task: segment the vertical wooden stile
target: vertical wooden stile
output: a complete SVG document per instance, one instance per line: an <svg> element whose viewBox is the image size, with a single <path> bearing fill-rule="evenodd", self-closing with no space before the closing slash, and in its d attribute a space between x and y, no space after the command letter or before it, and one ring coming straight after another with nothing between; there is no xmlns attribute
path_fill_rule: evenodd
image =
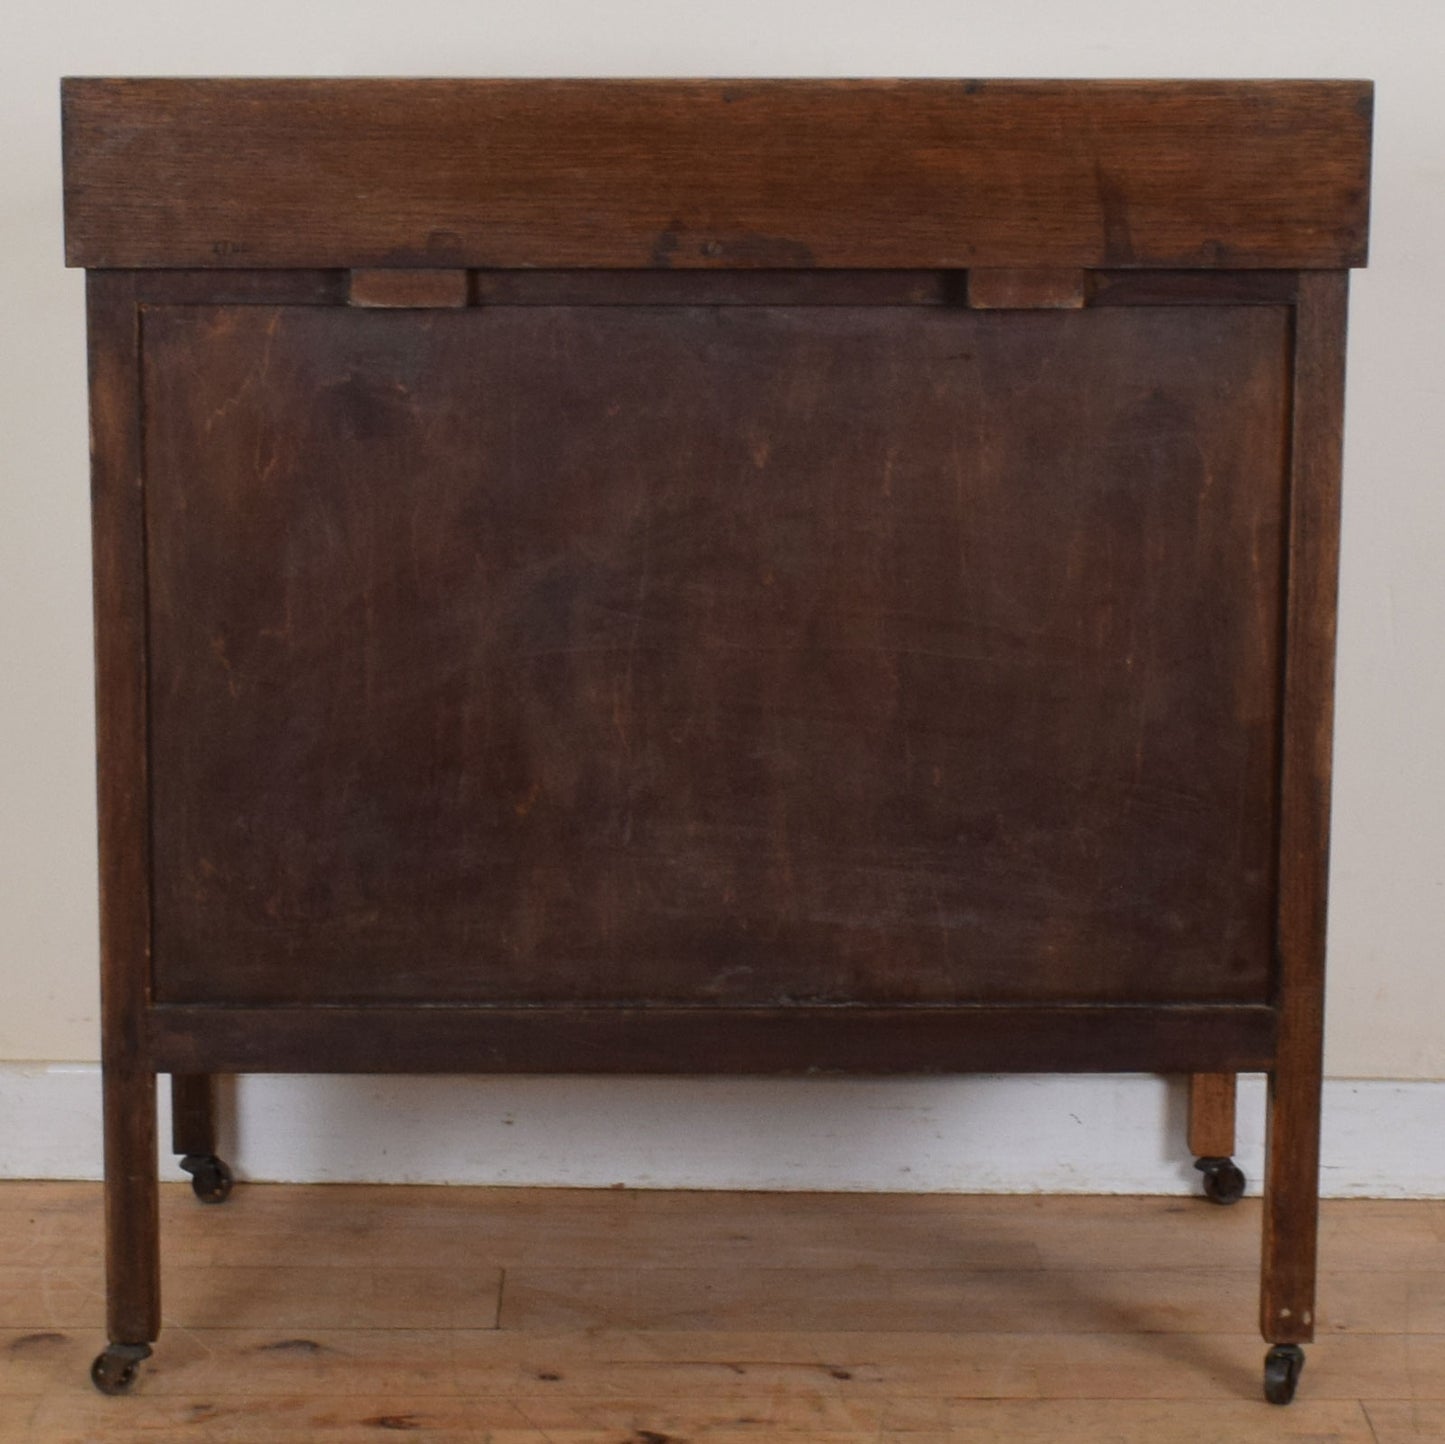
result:
<svg viewBox="0 0 1445 1444"><path fill-rule="evenodd" d="M96 668L102 1020L106 1186L107 1323L111 1341L136 1345L156 1339L160 1323L155 1075L143 1034L150 997L150 952L145 545L139 393L139 312L135 279L130 273L91 272L87 292L91 348L90 390Z"/></svg>
<svg viewBox="0 0 1445 1444"><path fill-rule="evenodd" d="M1280 1022L1276 1066L1270 1071L1260 1330L1273 1343L1304 1343L1313 1339L1323 1038L1324 962L1330 807L1332 720L1348 271L1322 271L1301 275L1296 320L1287 564L1286 660L1282 742L1277 1001Z"/></svg>

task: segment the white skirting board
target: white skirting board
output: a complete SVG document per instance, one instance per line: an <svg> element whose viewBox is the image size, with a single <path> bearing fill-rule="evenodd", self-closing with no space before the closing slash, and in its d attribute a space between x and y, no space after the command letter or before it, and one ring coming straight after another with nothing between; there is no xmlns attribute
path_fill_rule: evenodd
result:
<svg viewBox="0 0 1445 1444"><path fill-rule="evenodd" d="M241 1179L319 1182L357 1181L582 1187L1034 1193L1187 1193L1199 1186L1185 1140L1187 1095L1183 1079L1130 1075L1038 1075L884 1079L590 1078L303 1076L252 1076L219 1080L221 1151ZM1331 1080L1325 1086L1322 1192L1327 1197L1445 1198L1445 1082ZM0 1063L0 1178L98 1178L101 1171L99 1069L93 1065ZM1264 1079L1241 1078L1237 1159L1257 1193L1263 1152ZM162 1177L183 1178L169 1152L166 1087L161 1080Z"/></svg>

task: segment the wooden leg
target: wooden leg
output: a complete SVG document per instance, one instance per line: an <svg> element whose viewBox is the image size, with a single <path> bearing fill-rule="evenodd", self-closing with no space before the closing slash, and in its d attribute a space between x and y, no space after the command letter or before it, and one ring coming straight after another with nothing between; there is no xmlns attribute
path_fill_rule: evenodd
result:
<svg viewBox="0 0 1445 1444"><path fill-rule="evenodd" d="M104 1077L105 1219L108 1337L114 1345L147 1346L157 1338L160 1328L160 1294L156 1111L156 1082L154 1073L107 1068Z"/></svg>
<svg viewBox="0 0 1445 1444"><path fill-rule="evenodd" d="M90 1375L96 1387L106 1394L125 1393L134 1383L139 1365L148 1356L160 1330L159 1224L157 1168L156 1081L153 1072L107 1065L103 1070L104 1156L105 1175L104 1194L108 1347L94 1361Z"/></svg>
<svg viewBox="0 0 1445 1444"><path fill-rule="evenodd" d="M1205 1196L1217 1204L1233 1204L1243 1197L1247 1180L1232 1158L1235 1150L1236 1078L1234 1074L1191 1074L1189 1110L1189 1146L1195 1156L1195 1167L1202 1174Z"/></svg>
<svg viewBox="0 0 1445 1444"><path fill-rule="evenodd" d="M155 1074L146 1049L144 1022L150 995L149 850L144 492L136 398L140 393L139 300L134 273L92 271L87 278L87 307L96 343L91 355L92 489L94 525L102 1038L108 1348L92 1364L91 1379L105 1393L120 1393L130 1387L160 1328L159 1236Z"/></svg>
<svg viewBox="0 0 1445 1444"><path fill-rule="evenodd" d="M1302 273L1297 298L1288 557L1287 635L1281 780L1279 901L1276 1006L1279 1023L1275 1065L1269 1079L1260 1330L1272 1346L1265 1361L1265 1394L1272 1403L1289 1403L1304 1362L1301 1346L1314 1336L1320 1145L1333 674L1347 272Z"/></svg>
<svg viewBox="0 0 1445 1444"><path fill-rule="evenodd" d="M1303 1344L1314 1338L1319 1179L1321 1078L1318 1067L1282 1068L1270 1075L1264 1213L1261 1330L1266 1341L1275 1344Z"/></svg>
<svg viewBox="0 0 1445 1444"><path fill-rule="evenodd" d="M1192 1075L1190 1079L1188 1146L1196 1158L1232 1158L1235 1152L1236 1116L1236 1077L1232 1074L1201 1073Z"/></svg>
<svg viewBox="0 0 1445 1444"><path fill-rule="evenodd" d="M175 1074L171 1080L172 1120L172 1151L178 1155L206 1156L215 1154L214 1089L212 1076L208 1074Z"/></svg>
<svg viewBox="0 0 1445 1444"><path fill-rule="evenodd" d="M214 1076L207 1074L172 1074L172 1142L174 1151L181 1156L181 1167L191 1175L194 1193L204 1203L222 1203L229 1197L232 1187L232 1174L226 1163L216 1156Z"/></svg>
<svg viewBox="0 0 1445 1444"><path fill-rule="evenodd" d="M1264 1391L1271 1404L1287 1404L1293 1399L1304 1362L1302 1345L1313 1340L1315 1330L1321 1080L1318 1048L1305 1047L1296 1060L1282 1047L1280 1065L1269 1080L1260 1331L1271 1346L1265 1360Z"/></svg>

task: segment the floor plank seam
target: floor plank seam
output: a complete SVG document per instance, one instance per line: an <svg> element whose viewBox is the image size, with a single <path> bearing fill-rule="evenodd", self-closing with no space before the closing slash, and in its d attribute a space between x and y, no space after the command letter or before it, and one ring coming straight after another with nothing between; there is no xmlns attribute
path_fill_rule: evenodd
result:
<svg viewBox="0 0 1445 1444"><path fill-rule="evenodd" d="M1323 1273L1327 1314L1293 1414L1272 1411L1259 1395L1260 1345L1239 1286L1205 1287L1198 1270L1170 1264L1174 1243L1196 1259L1222 1242L1167 1206L1051 1208L1005 1230L988 1205L955 1199L944 1223L905 1226L881 1265L878 1240L889 1200L860 1228L849 1205L700 1197L653 1205L619 1238L615 1202L600 1194L583 1206L510 1212L488 1191L466 1191L449 1217L415 1194L328 1193L338 1206L314 1212L315 1189L279 1190L236 1236L213 1213L180 1208L169 1222L183 1259L172 1276L175 1308L132 1405L91 1398L84 1367L104 1320L98 1258L81 1267L68 1243L97 1224L62 1188L9 1193L28 1207L0 1213L18 1236L42 1226L0 1272L0 1438L136 1441L216 1429L218 1437L296 1444L405 1428L466 1443L597 1444L635 1439L828 1440L849 1444L1069 1437L1062 1425L1123 1444L1177 1444L1213 1408L1252 1444L1283 1438L1349 1444L1445 1444L1445 1208L1326 1203L1323 1216L1342 1264ZM981 1240L1008 1264L940 1268L928 1262L954 1239ZM421 1231L429 1264L384 1266L385 1251ZM752 1261L794 1249L804 1252L781 1272ZM466 1257L466 1269L445 1269L437 1260Z"/></svg>

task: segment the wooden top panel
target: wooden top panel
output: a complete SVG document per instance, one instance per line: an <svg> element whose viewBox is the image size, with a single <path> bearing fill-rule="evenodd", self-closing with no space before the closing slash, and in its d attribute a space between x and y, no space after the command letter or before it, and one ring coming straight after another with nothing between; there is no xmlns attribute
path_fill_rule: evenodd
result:
<svg viewBox="0 0 1445 1444"><path fill-rule="evenodd" d="M949 267L1002 266L1339 268L1365 262L1372 93L1369 82L769 81L83 79L63 82L67 262L89 268L415 266L531 267Z"/></svg>

